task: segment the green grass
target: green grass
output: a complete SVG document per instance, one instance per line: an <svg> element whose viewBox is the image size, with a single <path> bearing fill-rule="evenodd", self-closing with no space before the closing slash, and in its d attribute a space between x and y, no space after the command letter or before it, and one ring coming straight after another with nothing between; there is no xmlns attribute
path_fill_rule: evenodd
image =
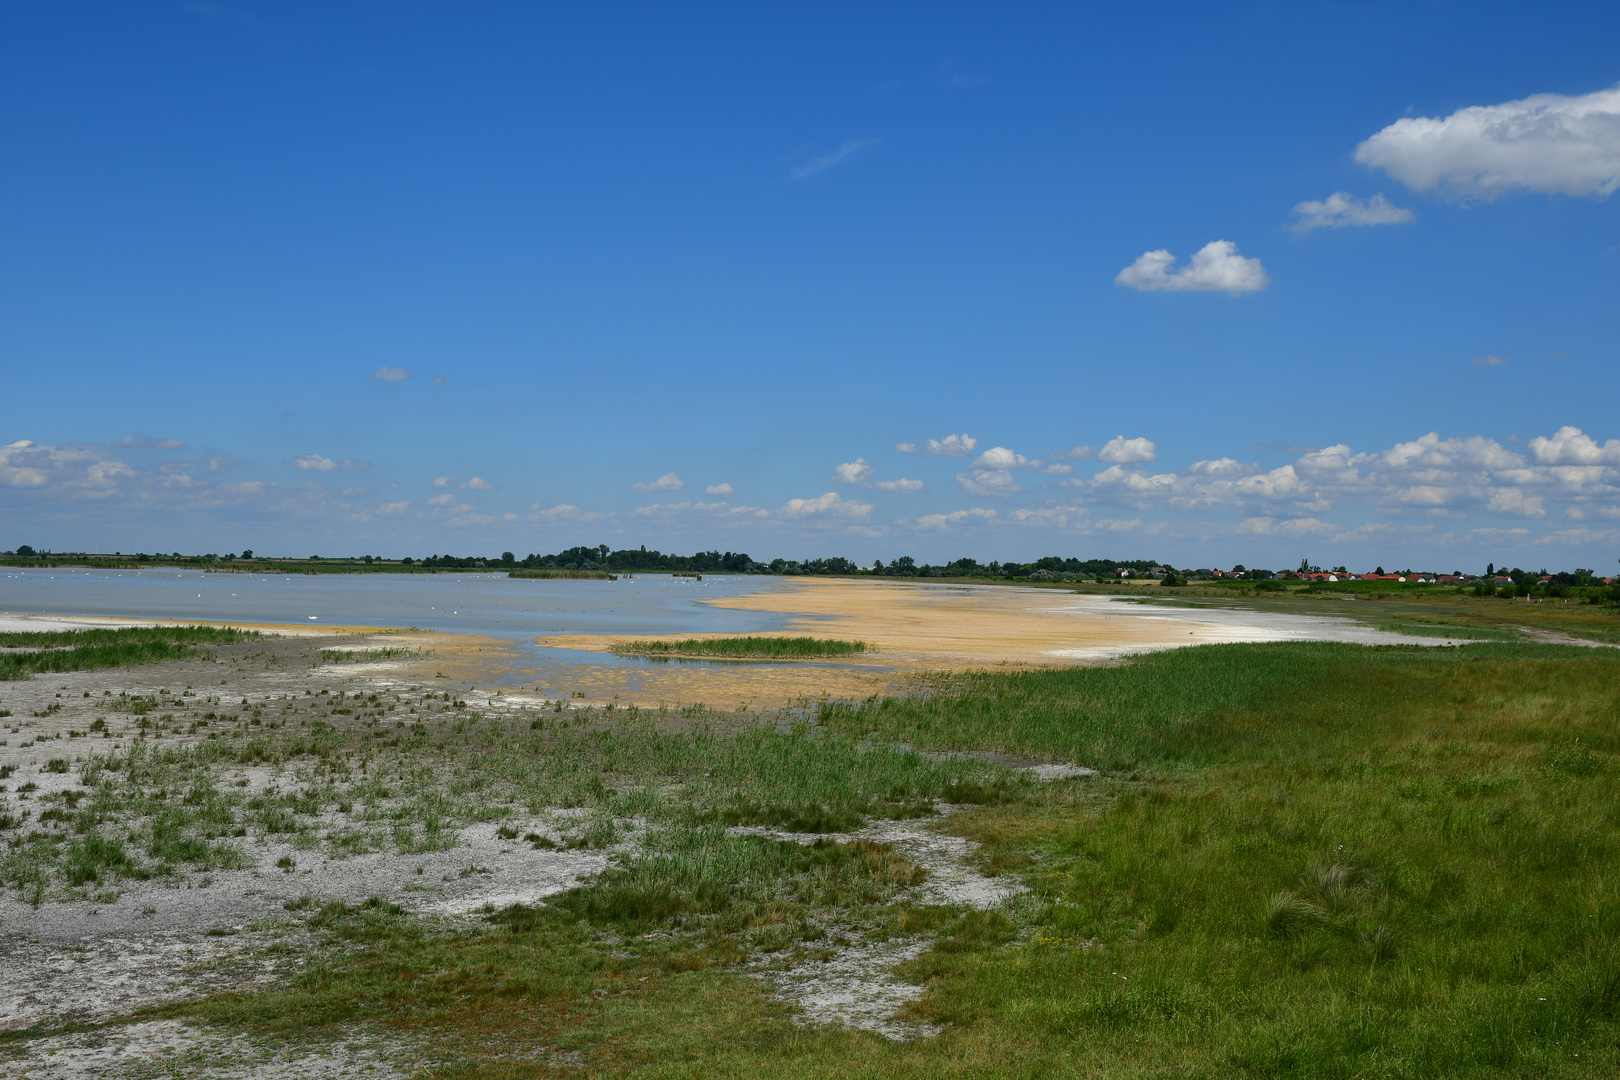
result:
<svg viewBox="0 0 1620 1080"><path fill-rule="evenodd" d="M865 642L807 638L755 636L727 638L637 641L617 643L613 647L614 652L652 657L704 657L746 659L806 659L850 656L870 651Z"/></svg>
<svg viewBox="0 0 1620 1080"><path fill-rule="evenodd" d="M309 754L329 765L327 799L365 799L368 784L386 786L393 807L437 749L452 770L410 796L423 814L437 789L466 816L517 800L593 807L600 823L638 817L651 827L644 852L544 907L493 912L486 927L436 927L383 904L314 907L310 925L332 944L285 984L162 1010L295 1040L363 1021L425 1039L443 1076L505 1078L541 1072L525 1049L543 1045L581 1054L580 1074L622 1077L876 1077L1511 1078L1612 1076L1620 1067L1620 818L1613 793L1620 752L1620 658L1607 650L1489 643L1453 649L1294 643L1202 647L1143 657L1118 667L939 679L930 695L823 708L814 725L671 728L656 714L555 715L536 727L476 718L409 742L411 765L374 760L366 779L337 771L359 735L330 732L278 744L290 768ZM740 962L761 952L814 950L853 931L872 936L928 932L938 941L902 972L928 989L905 1013L943 1028L939 1037L899 1045L864 1033L796 1027ZM1031 893L1004 913L979 913L893 903L917 871L880 845L791 845L723 832L729 820L902 813L923 800L971 790L979 807L950 819L950 828L980 842L989 871L1019 877ZM1103 766L1111 775L1042 786L992 766L887 749L899 741L939 749L1012 751ZM172 769L202 767L191 758L130 763L149 789L182 790ZM68 863L118 873L118 848L74 852ZM245 739L220 740L214 755L245 752Z"/></svg>
<svg viewBox="0 0 1620 1080"><path fill-rule="evenodd" d="M90 670L178 659L193 655L201 645L226 645L260 637L260 632L226 628L193 626L80 630L52 632L20 632L0 633L0 647L35 650L0 654L0 681L24 679L36 673Z"/></svg>

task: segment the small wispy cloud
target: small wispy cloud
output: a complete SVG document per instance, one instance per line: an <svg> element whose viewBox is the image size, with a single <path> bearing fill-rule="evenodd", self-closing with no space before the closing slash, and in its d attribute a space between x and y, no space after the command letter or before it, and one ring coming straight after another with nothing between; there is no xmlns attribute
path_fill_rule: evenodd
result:
<svg viewBox="0 0 1620 1080"><path fill-rule="evenodd" d="M790 170L787 179L794 181L804 180L844 163L860 151L884 142L880 137L847 141L834 151L808 160Z"/></svg>
<svg viewBox="0 0 1620 1080"><path fill-rule="evenodd" d="M1148 439L1139 437L1128 439L1121 435L1109 440L1097 454L1098 460L1111 463L1139 463L1153 461L1156 457L1156 444Z"/></svg>
<svg viewBox="0 0 1620 1080"><path fill-rule="evenodd" d="M686 485L675 472L670 472L651 482L639 482L632 485L632 491L639 493L644 493L682 490Z"/></svg>
<svg viewBox="0 0 1620 1080"><path fill-rule="evenodd" d="M492 491L496 489L494 484L476 476L461 484L460 487L465 490Z"/></svg>
<svg viewBox="0 0 1620 1080"><path fill-rule="evenodd" d="M180 440L171 438L161 439L150 437L139 431L134 434L115 441L112 445L123 448L154 449L187 449L187 444Z"/></svg>
<svg viewBox="0 0 1620 1080"><path fill-rule="evenodd" d="M318 454L311 453L296 458L291 462L294 468L307 471L331 471L337 468L337 464L330 459Z"/></svg>
<svg viewBox="0 0 1620 1080"><path fill-rule="evenodd" d="M734 489L727 481L719 484L710 485L705 488L705 494L714 497L728 498L734 496Z"/></svg>
<svg viewBox="0 0 1620 1080"><path fill-rule="evenodd" d="M909 442L896 444L895 449L908 453L918 453L925 449L927 453L938 456L967 456L977 445L979 440L965 433L949 434L943 439L927 439L924 448Z"/></svg>
<svg viewBox="0 0 1620 1080"><path fill-rule="evenodd" d="M1358 201L1347 192L1335 192L1326 199L1301 202L1294 207L1292 212L1298 218L1291 227L1295 232L1304 233L1318 228L1365 227L1409 223L1415 219L1412 211L1392 205L1381 193L1365 201Z"/></svg>
<svg viewBox="0 0 1620 1080"><path fill-rule="evenodd" d="M1510 358L1496 354L1484 354L1473 358L1470 362L1473 366L1492 367L1503 365L1510 362Z"/></svg>
<svg viewBox="0 0 1620 1080"><path fill-rule="evenodd" d="M383 366L371 374L371 378L381 381L388 382L401 381L409 378L410 373L407 368Z"/></svg>
<svg viewBox="0 0 1620 1080"><path fill-rule="evenodd" d="M831 480L832 483L852 485L899 493L915 493L923 490L925 484L920 480L901 478L893 480L874 480L874 468L860 457L853 462L841 463L835 467Z"/></svg>
<svg viewBox="0 0 1620 1080"><path fill-rule="evenodd" d="M832 491L811 499L790 499L777 514L785 518L802 518L823 515L864 518L874 509L873 505L845 499Z"/></svg>
<svg viewBox="0 0 1620 1080"><path fill-rule="evenodd" d="M945 529L951 525L993 522L998 516L996 510L981 508L971 508L966 510L921 516L916 521L916 526L920 529Z"/></svg>

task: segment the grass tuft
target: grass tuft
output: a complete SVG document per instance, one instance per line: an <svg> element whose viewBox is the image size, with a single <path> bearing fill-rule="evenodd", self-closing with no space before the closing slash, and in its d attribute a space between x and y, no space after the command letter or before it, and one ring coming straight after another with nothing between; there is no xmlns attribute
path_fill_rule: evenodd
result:
<svg viewBox="0 0 1620 1080"><path fill-rule="evenodd" d="M700 657L785 660L852 656L870 651L869 646L862 641L787 637L745 636L726 638L637 641L616 643L613 647L614 652L652 657Z"/></svg>
<svg viewBox="0 0 1620 1080"><path fill-rule="evenodd" d="M367 649L322 649L319 654L322 661L328 663L350 663L367 662L421 656L420 650L401 647L384 647Z"/></svg>

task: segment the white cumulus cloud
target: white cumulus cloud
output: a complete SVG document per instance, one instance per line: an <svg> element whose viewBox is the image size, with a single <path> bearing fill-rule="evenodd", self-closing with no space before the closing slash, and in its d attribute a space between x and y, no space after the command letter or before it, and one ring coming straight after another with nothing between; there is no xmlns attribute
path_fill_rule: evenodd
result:
<svg viewBox="0 0 1620 1080"><path fill-rule="evenodd" d="M433 480L431 486L435 488L447 488L452 487L455 483L455 478L448 476L440 476Z"/></svg>
<svg viewBox="0 0 1620 1080"><path fill-rule="evenodd" d="M929 438L926 442L926 449L929 454L940 456L965 456L971 453L977 445L979 440L965 433L959 434L951 434L940 440Z"/></svg>
<svg viewBox="0 0 1620 1080"><path fill-rule="evenodd" d="M1215 477L1246 475L1260 471L1258 464L1245 464L1229 457L1223 457L1219 459L1194 461L1188 470L1189 474Z"/></svg>
<svg viewBox="0 0 1620 1080"><path fill-rule="evenodd" d="M1529 442L1531 457L1540 465L1620 465L1620 440L1610 439L1601 444L1574 426L1563 426L1551 437L1536 437Z"/></svg>
<svg viewBox="0 0 1620 1080"><path fill-rule="evenodd" d="M632 492L643 493L682 490L686 485L675 472L670 472L651 482L640 482L632 485Z"/></svg>
<svg viewBox="0 0 1620 1080"><path fill-rule="evenodd" d="M1432 190L1457 198L1489 201L1512 190L1604 198L1620 187L1620 86L1580 96L1539 94L1506 103L1463 108L1445 118L1420 117L1399 119L1360 144L1354 153L1357 162L1383 170L1413 190Z"/></svg>
<svg viewBox="0 0 1620 1080"><path fill-rule="evenodd" d="M836 465L830 482L853 485L864 483L869 479L873 471L872 467L863 459L858 459L853 462L843 463Z"/></svg>
<svg viewBox="0 0 1620 1080"><path fill-rule="evenodd" d="M1350 226L1364 227L1408 223L1415 219L1411 210L1394 206L1380 193L1365 201L1357 201L1347 192L1334 192L1325 200L1300 202L1294 206L1293 213L1298 219L1291 227L1297 232L1305 232L1324 227L1335 228Z"/></svg>
<svg viewBox="0 0 1620 1080"><path fill-rule="evenodd" d="M876 481L872 486L879 490L902 493L917 493L924 489L923 481L919 480L901 478L896 480Z"/></svg>
<svg viewBox="0 0 1620 1080"><path fill-rule="evenodd" d="M1176 257L1164 249L1146 252L1116 276L1116 284L1142 291L1222 291L1235 295L1263 290L1270 282L1259 259L1242 257L1233 242L1218 239L1207 244L1195 254L1185 267L1175 268Z"/></svg>
<svg viewBox="0 0 1620 1080"><path fill-rule="evenodd" d="M957 474L956 478L960 486L959 494L969 496L1006 497L1026 490L1013 478L1013 470L1025 469L1048 475L1067 475L1073 473L1073 467L1064 461L1052 459L1088 457L1095 451L1089 446L1078 447L1051 455L1048 459L1031 459L1007 447L994 446L981 453L966 472Z"/></svg>
<svg viewBox="0 0 1620 1080"><path fill-rule="evenodd" d="M734 488L727 482L714 485L710 485L705 488L705 494L714 497L728 498L734 496Z"/></svg>
<svg viewBox="0 0 1620 1080"><path fill-rule="evenodd" d="M1122 434L1107 442L1096 455L1100 461L1112 463L1138 463L1151 461L1156 458L1156 444L1145 438L1127 439Z"/></svg>
<svg viewBox="0 0 1620 1080"><path fill-rule="evenodd" d="M495 485L476 476L459 485L462 490L491 491L496 489Z"/></svg>
<svg viewBox="0 0 1620 1080"><path fill-rule="evenodd" d="M1025 467L1031 463L1023 456L1008 448L997 446L986 450L973 464L975 468L984 469L1008 469Z"/></svg>
<svg viewBox="0 0 1620 1080"><path fill-rule="evenodd" d="M295 458L292 462L293 467L301 470L312 471L331 471L337 468L337 464L330 459L317 454L312 453Z"/></svg>

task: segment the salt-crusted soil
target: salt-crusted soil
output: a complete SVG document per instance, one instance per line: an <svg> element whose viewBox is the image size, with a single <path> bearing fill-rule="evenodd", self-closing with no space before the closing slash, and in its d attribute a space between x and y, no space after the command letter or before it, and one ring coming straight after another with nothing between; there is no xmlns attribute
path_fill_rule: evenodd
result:
<svg viewBox="0 0 1620 1080"><path fill-rule="evenodd" d="M898 1019L895 1013L924 994L925 988L901 980L894 969L927 951L934 939L925 935L874 941L853 932L836 940L833 946L785 963L764 956L755 963L755 975L771 985L776 996L798 1007L798 1023L831 1024L872 1031L900 1042L938 1034L934 1027ZM843 842L866 840L886 844L893 852L924 871L925 879L896 899L920 905L950 905L985 911L999 907L1027 890L1014 879L986 876L977 866L977 844L939 830L940 817L877 822L851 833L831 834L796 833L755 826L741 826L728 830L739 835L759 835L806 844L824 840ZM935 810L942 816L967 808L938 803Z"/></svg>
<svg viewBox="0 0 1620 1080"><path fill-rule="evenodd" d="M29 1044L23 1054L8 1060L0 1056L0 1067L17 1080L141 1080L180 1077L216 1080L392 1080L417 1074L421 1056L417 1048L394 1032L351 1031L338 1040L270 1046L224 1030L172 1021L147 1021L38 1039Z"/></svg>

